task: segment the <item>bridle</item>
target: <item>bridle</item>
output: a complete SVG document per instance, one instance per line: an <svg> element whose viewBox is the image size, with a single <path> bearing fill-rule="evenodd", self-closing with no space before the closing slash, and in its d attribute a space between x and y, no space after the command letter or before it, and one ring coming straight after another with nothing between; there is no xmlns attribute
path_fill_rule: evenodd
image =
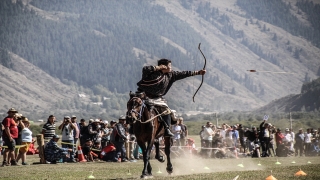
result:
<svg viewBox="0 0 320 180"><path fill-rule="evenodd" d="M133 123L135 123L135 121L141 121L143 110L146 106L146 105L143 100L142 100L138 97L132 97L128 102L128 107L131 101L132 103L131 110L127 112L129 113L127 115L128 117L133 119Z"/></svg>
<svg viewBox="0 0 320 180"><path fill-rule="evenodd" d="M161 113L154 116L147 120L143 121L142 122L142 117L144 110L147 106L145 103L145 101L138 97L133 97L128 101L127 106L128 108L127 117L131 119L133 124L134 123L137 121L138 121L143 124L147 123L155 119L156 118L165 114L168 113L168 110L166 110ZM129 105L131 101L132 103L131 110L129 109Z"/></svg>

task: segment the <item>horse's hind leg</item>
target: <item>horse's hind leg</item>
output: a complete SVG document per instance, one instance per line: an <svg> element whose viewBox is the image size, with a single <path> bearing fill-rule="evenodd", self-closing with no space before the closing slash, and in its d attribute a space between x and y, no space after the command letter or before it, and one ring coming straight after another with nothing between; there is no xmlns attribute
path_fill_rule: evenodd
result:
<svg viewBox="0 0 320 180"><path fill-rule="evenodd" d="M170 152L171 142L171 138L169 137L165 137L165 153L167 157L167 165L166 169L169 174L171 174L173 172L173 168L170 157Z"/></svg>

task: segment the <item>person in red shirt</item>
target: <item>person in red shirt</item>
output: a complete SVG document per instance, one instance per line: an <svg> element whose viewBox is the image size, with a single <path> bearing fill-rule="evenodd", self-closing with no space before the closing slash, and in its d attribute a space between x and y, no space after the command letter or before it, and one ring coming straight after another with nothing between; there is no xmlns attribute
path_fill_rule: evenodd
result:
<svg viewBox="0 0 320 180"><path fill-rule="evenodd" d="M106 161L109 162L114 161L116 154L116 148L113 143L109 142L111 143L107 143L109 144L103 148L100 154L100 159L104 160L102 161Z"/></svg>
<svg viewBox="0 0 320 180"><path fill-rule="evenodd" d="M277 148L280 144L284 143L282 141L282 139L286 136L283 135L280 128L278 128L276 133L275 134L275 139Z"/></svg>
<svg viewBox="0 0 320 180"><path fill-rule="evenodd" d="M2 123L4 127L4 131L2 135L3 139L4 142L7 147L4 152L3 155L3 161L2 166L9 165L18 165L15 160L15 153L14 153L16 142L15 143L15 138L18 138L18 129L15 120L19 121L22 118L19 116L15 116L16 112L17 113L19 112L13 108L10 108L8 112L7 111L8 115L2 122ZM10 158L12 160L9 162Z"/></svg>

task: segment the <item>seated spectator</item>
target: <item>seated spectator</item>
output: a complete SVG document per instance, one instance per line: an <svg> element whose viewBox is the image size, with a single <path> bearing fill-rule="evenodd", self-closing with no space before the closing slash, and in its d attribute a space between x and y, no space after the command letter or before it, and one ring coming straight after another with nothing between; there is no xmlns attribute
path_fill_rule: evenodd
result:
<svg viewBox="0 0 320 180"><path fill-rule="evenodd" d="M111 143L108 143L108 145L104 147L100 154L100 159L104 160L102 161L113 162L118 162L116 161L115 160L116 154L116 150L115 146Z"/></svg>
<svg viewBox="0 0 320 180"><path fill-rule="evenodd" d="M227 156L227 152L229 151L226 146L227 145L226 142L222 142L224 143L218 143L217 146L218 144L217 148L219 149L215 150L215 158L221 158L219 159L223 158L226 158Z"/></svg>
<svg viewBox="0 0 320 180"><path fill-rule="evenodd" d="M94 160L99 160L99 154L100 154L102 149L101 146L101 142L99 141L95 141L94 145L92 146L91 153L93 157Z"/></svg>
<svg viewBox="0 0 320 180"><path fill-rule="evenodd" d="M289 148L282 143L283 144L279 144L276 149L276 153L278 157L287 157L289 153Z"/></svg>
<svg viewBox="0 0 320 180"><path fill-rule="evenodd" d="M197 150L198 151L195 145L195 143L193 139L191 138L187 138L187 145L189 148L190 153L193 154L197 154Z"/></svg>
<svg viewBox="0 0 320 180"><path fill-rule="evenodd" d="M53 137L45 147L45 157L46 161L51 162L51 164L56 164L56 162L63 158L65 158L69 153L73 151L73 149L63 148L59 147L57 143L58 142L60 138L59 135L54 135Z"/></svg>
<svg viewBox="0 0 320 180"><path fill-rule="evenodd" d="M82 151L84 156L88 162L93 161L93 157L91 153L91 149L93 144L92 143L91 139L87 139L85 143L82 147Z"/></svg>
<svg viewBox="0 0 320 180"><path fill-rule="evenodd" d="M313 141L312 139L311 150L310 155L313 156L318 156L320 151L319 145L318 144L318 140L314 139Z"/></svg>

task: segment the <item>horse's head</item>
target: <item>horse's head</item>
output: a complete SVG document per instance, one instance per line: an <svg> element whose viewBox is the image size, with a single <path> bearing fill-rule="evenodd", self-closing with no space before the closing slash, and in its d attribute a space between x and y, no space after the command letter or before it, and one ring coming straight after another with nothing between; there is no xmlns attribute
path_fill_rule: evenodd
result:
<svg viewBox="0 0 320 180"><path fill-rule="evenodd" d="M133 97L128 101L127 106L127 118L128 118L133 122L137 120L141 120L142 115L143 111L143 109L145 106L145 105L142 99L138 97Z"/></svg>

